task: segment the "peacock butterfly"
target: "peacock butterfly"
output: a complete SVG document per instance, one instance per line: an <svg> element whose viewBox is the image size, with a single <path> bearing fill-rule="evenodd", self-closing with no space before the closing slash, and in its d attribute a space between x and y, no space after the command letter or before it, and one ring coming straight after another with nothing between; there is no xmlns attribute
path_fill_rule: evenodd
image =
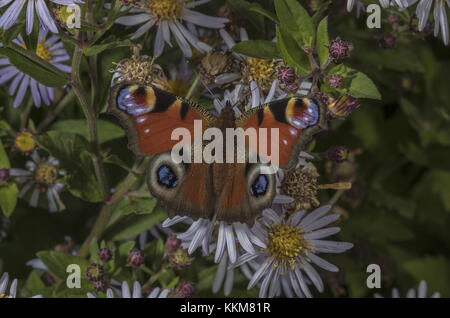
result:
<svg viewBox="0 0 450 318"><path fill-rule="evenodd" d="M272 102L246 111L236 119L232 105L227 105L218 116L214 116L202 106L178 97L155 86L124 82L113 87L110 100L109 112L117 116L128 131L129 146L137 155L154 155L148 169L147 182L150 193L166 207L170 216L188 216L194 219L207 218L219 221L252 223L262 210L270 206L276 193L276 182L274 174L261 174L261 167L269 164L247 160L250 153L258 153L258 149L249 144L245 152L246 161L234 163L197 163L175 162L170 151L179 142L171 138L173 130L181 127L193 133L196 122L200 121L204 130L213 127L223 131L230 128L252 128L257 130L268 129L267 144L271 144L272 128L278 128L279 167L292 168L297 162L299 153L311 139L313 135L327 127L326 108L321 101L311 98L301 98L293 97ZM203 148L208 143L204 141Z"/></svg>

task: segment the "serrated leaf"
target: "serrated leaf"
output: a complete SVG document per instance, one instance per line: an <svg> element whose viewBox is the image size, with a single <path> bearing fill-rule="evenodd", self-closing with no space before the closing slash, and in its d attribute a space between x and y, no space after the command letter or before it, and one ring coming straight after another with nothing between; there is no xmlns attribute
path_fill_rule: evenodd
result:
<svg viewBox="0 0 450 318"><path fill-rule="evenodd" d="M232 51L252 57L264 59L270 59L279 58L280 55L277 46L274 42L262 40L248 40L250 41L245 41L238 43L234 46L233 45Z"/></svg>
<svg viewBox="0 0 450 318"><path fill-rule="evenodd" d="M353 97L358 98L381 99L381 95L378 90L376 86L368 76L363 73L358 72L352 81L349 92Z"/></svg>

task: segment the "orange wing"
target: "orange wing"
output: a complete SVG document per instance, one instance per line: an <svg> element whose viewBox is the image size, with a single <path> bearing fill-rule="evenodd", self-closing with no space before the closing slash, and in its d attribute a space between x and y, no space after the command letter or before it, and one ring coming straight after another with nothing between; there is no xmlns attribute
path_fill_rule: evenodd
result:
<svg viewBox="0 0 450 318"><path fill-rule="evenodd" d="M185 128L189 130L192 136L194 133L194 121L199 120L206 121L211 120L211 116L198 105L183 100L176 96L151 85L143 85L139 84L123 83L114 87L111 96L109 111L117 116L127 128L130 142L130 148L138 154L146 154L151 155L160 153L171 150L173 146L179 142L178 140L171 140L171 136L174 129L179 128Z"/></svg>
<svg viewBox="0 0 450 318"><path fill-rule="evenodd" d="M272 139L275 138L273 128L277 129L279 137L278 141L279 157L279 164L272 162L272 164L284 167L291 167L296 161L299 153L311 139L312 135L321 130L326 128L326 112L325 108L321 103L314 99L308 98L300 98L292 97L292 98L275 101L250 110L237 120L237 125L245 129L250 128L256 128L259 133L261 128L267 128L267 139L261 138L262 134L258 133L259 139L259 146L249 145L249 150L255 152L264 158L264 153L271 157L271 148ZM266 145L267 152L260 148L262 142Z"/></svg>

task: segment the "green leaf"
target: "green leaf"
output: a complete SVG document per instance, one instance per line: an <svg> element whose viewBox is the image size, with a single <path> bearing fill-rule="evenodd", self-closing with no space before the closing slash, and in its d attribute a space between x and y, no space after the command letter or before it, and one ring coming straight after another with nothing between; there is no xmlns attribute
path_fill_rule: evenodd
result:
<svg viewBox="0 0 450 318"><path fill-rule="evenodd" d="M363 109L363 108L351 114L351 120L354 126L354 133L361 141L366 148L372 151L376 150L380 145L380 130L376 118L374 118L372 111L369 109Z"/></svg>
<svg viewBox="0 0 450 318"><path fill-rule="evenodd" d="M312 47L314 36L315 38L315 32L312 20L307 11L299 4L297 0L276 0L274 2L277 15L280 22L281 26L286 27L291 34L293 38L297 41L299 46L301 47L305 46Z"/></svg>
<svg viewBox="0 0 450 318"><path fill-rule="evenodd" d="M10 47L4 47L0 49L0 56L2 55L8 57L10 63L22 72L28 75L43 84L49 87L61 87L68 83L68 79L65 73L64 73L46 61L40 58L31 51L27 51L19 47L8 48Z"/></svg>
<svg viewBox="0 0 450 318"><path fill-rule="evenodd" d="M15 209L17 203L18 191L17 185L15 183L11 183L4 186L0 185L0 207L4 215L8 217L12 214ZM10 169L10 164L9 159L4 148L2 141L0 139L0 168L6 169Z"/></svg>
<svg viewBox="0 0 450 318"><path fill-rule="evenodd" d="M316 50L318 54L319 58L319 61L321 66L325 64L329 57L329 51L328 47L329 45L328 24L328 19L326 16L319 24L317 31L316 46Z"/></svg>
<svg viewBox="0 0 450 318"><path fill-rule="evenodd" d="M381 99L381 95L378 90L376 86L368 76L363 73L358 72L353 80L352 80L349 92L353 97L358 98Z"/></svg>
<svg viewBox="0 0 450 318"><path fill-rule="evenodd" d="M56 122L51 128L51 129L63 132L66 132L81 135L87 139L88 137L88 128L86 120L64 120ZM123 129L116 125L108 121L104 120L98 120L98 138L100 143L104 143L110 141L114 139L123 137L125 133Z"/></svg>
<svg viewBox="0 0 450 318"><path fill-rule="evenodd" d="M67 180L68 189L73 195L90 202L102 202L102 194L98 183L95 176L91 153L90 152L90 146L86 139L80 135L72 133L56 131L50 131L45 134L37 137L36 138L39 144L42 148L48 151L51 155L60 160L61 168L65 170L68 175Z"/></svg>
<svg viewBox="0 0 450 318"><path fill-rule="evenodd" d="M9 217L14 211L17 203L18 191L17 185L14 183L4 186L0 186L0 206L5 216Z"/></svg>
<svg viewBox="0 0 450 318"><path fill-rule="evenodd" d="M79 265L81 269L81 275L85 274L86 269L90 262L86 259L76 256L70 254L53 251L41 251L36 254L38 258L42 260L47 267L49 271L62 281L66 281L69 274L65 271L69 265L74 264Z"/></svg>
<svg viewBox="0 0 450 318"><path fill-rule="evenodd" d="M125 40L121 41L117 41L101 44L100 44L85 48L82 53L86 56L90 56L97 55L101 53L106 50L113 49L120 47L128 47L133 45L133 42L129 40Z"/></svg>
<svg viewBox="0 0 450 318"><path fill-rule="evenodd" d="M232 51L252 57L264 59L268 59L279 58L279 52L277 46L274 42L262 40L248 40L250 41L245 41L238 43L234 46L233 45Z"/></svg>
<svg viewBox="0 0 450 318"><path fill-rule="evenodd" d="M129 196L123 200L118 204L117 208L122 215L135 214L147 214L152 213L157 204L157 200L152 197L135 197Z"/></svg>
<svg viewBox="0 0 450 318"><path fill-rule="evenodd" d="M148 214L133 214L127 215L122 218L108 229L108 237L110 236L112 240L117 241L134 237L143 232L149 229L159 223L163 221L167 216L163 208L159 207L154 209L152 213Z"/></svg>
<svg viewBox="0 0 450 318"><path fill-rule="evenodd" d="M302 48L298 46L297 42L292 37L288 31L281 26L277 26L276 32L277 36L277 45L280 52L286 64L294 68L299 75L307 75L310 71L310 66L307 55Z"/></svg>
<svg viewBox="0 0 450 318"><path fill-rule="evenodd" d="M237 14L244 19L246 19L251 22L255 29L259 30L263 30L265 29L264 24L264 17L259 14L253 11L252 9L257 7L258 6L254 4L247 1L241 0L228 0L228 2Z"/></svg>
<svg viewBox="0 0 450 318"><path fill-rule="evenodd" d="M276 23L279 23L279 21L277 17L274 13L263 8L257 3L253 3L251 8L250 9L251 11L256 12L271 20Z"/></svg>

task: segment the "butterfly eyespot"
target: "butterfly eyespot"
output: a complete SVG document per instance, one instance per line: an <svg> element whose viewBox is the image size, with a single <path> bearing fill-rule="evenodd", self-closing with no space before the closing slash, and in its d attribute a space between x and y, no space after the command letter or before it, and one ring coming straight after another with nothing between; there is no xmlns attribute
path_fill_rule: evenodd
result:
<svg viewBox="0 0 450 318"><path fill-rule="evenodd" d="M149 112L153 110L155 104L156 98L154 90L150 87L141 86L135 85L129 85L131 86L126 86L120 90L117 96L117 102L118 108L122 110L131 115L135 116L144 114Z"/></svg>
<svg viewBox="0 0 450 318"><path fill-rule="evenodd" d="M319 122L320 112L318 104L314 100L307 98L299 99L293 98L288 104L286 110L286 117L288 121L293 127L301 129L305 129L311 126L315 125Z"/></svg>
<svg viewBox="0 0 450 318"><path fill-rule="evenodd" d="M257 197L258 196L264 195L267 191L269 184L269 183L268 179L266 175L259 175L255 180L251 186L251 191L252 195Z"/></svg>
<svg viewBox="0 0 450 318"><path fill-rule="evenodd" d="M162 165L157 171L157 177L158 183L170 189L175 188L178 184L179 180L174 171L167 165Z"/></svg>

